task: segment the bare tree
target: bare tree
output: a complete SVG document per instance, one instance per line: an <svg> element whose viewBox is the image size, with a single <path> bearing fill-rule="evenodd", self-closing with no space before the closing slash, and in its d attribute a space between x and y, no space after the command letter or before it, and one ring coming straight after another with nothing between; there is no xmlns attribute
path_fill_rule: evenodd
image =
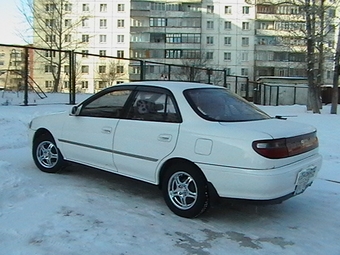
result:
<svg viewBox="0 0 340 255"><path fill-rule="evenodd" d="M54 80L53 91L57 93L62 77L62 68L68 57L67 50L74 50L83 43L74 38L74 33L79 25L89 17L84 16L79 19L72 18L72 4L65 0L23 0L22 4L21 11L30 27L33 31L33 36L34 46L44 48L51 50L49 54L41 51L36 51L36 53L39 57L40 66L48 66Z"/></svg>
<svg viewBox="0 0 340 255"><path fill-rule="evenodd" d="M186 58L181 60L183 66L176 72L174 72L177 79L185 81L196 81L198 82L205 79L203 77L207 75L206 72L207 72L206 67L210 61L211 60L207 57L207 53L202 52L199 54L192 55L191 58Z"/></svg>
<svg viewBox="0 0 340 255"><path fill-rule="evenodd" d="M308 96L307 109L311 110L315 113L320 113L321 105L321 86L324 82L325 60L329 54L332 54L332 49L325 50L325 42L333 39L332 34L334 30L333 24L335 19L329 14L334 13L330 10L335 10L335 4L325 4L325 0L287 0L285 1L270 0L266 1L261 1L261 4L272 6L276 8L283 7L292 7L290 15L284 15L284 18L280 18L280 13L276 15L278 20L282 20L286 25L289 24L292 29L289 32L293 38L303 38L306 42L306 71L308 83ZM288 48L294 49L287 44Z"/></svg>
<svg viewBox="0 0 340 255"><path fill-rule="evenodd" d="M111 59L110 61L98 64L97 73L101 80L105 82L108 85L106 86L111 86L115 83L114 82L121 78L125 75L122 69L120 68L124 67L120 60L113 60Z"/></svg>

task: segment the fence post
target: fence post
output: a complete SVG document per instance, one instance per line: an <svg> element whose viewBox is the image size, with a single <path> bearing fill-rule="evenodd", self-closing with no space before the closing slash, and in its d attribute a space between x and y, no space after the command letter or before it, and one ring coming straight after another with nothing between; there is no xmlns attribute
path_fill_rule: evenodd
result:
<svg viewBox="0 0 340 255"><path fill-rule="evenodd" d="M29 52L27 47L25 47L25 64L24 81L25 84L24 89L24 105L27 106L28 104L28 87L29 83L28 79L29 73L29 59L28 61L29 56Z"/></svg>
<svg viewBox="0 0 340 255"><path fill-rule="evenodd" d="M223 86L226 87L227 87L227 71L225 67L223 70L224 75L224 79Z"/></svg>
<svg viewBox="0 0 340 255"><path fill-rule="evenodd" d="M249 96L249 79L247 76L246 81L246 100L248 100Z"/></svg>
<svg viewBox="0 0 340 255"><path fill-rule="evenodd" d="M263 105L266 105L266 93L267 87L265 83L264 85L263 98Z"/></svg>
<svg viewBox="0 0 340 255"><path fill-rule="evenodd" d="M70 51L69 52L69 104L74 105L76 100L75 97L75 81L76 79L75 75L76 63L75 58L75 54L74 50Z"/></svg>
<svg viewBox="0 0 340 255"><path fill-rule="evenodd" d="M171 64L169 64L168 67L168 80L171 80Z"/></svg>
<svg viewBox="0 0 340 255"><path fill-rule="evenodd" d="M237 95L238 87L238 78L236 75L235 80L235 92Z"/></svg>
<svg viewBox="0 0 340 255"><path fill-rule="evenodd" d="M140 60L140 80L143 81L145 80L145 66L144 61Z"/></svg>

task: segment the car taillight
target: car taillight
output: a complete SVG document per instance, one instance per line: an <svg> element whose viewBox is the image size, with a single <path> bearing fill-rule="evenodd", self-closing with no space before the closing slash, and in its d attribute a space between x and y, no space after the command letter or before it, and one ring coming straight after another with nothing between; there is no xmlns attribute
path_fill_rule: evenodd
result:
<svg viewBox="0 0 340 255"><path fill-rule="evenodd" d="M267 158L276 159L288 157L304 153L314 149L318 147L318 140L315 132L304 135L287 138L278 139L264 140L254 141L252 144L253 149L259 154Z"/></svg>

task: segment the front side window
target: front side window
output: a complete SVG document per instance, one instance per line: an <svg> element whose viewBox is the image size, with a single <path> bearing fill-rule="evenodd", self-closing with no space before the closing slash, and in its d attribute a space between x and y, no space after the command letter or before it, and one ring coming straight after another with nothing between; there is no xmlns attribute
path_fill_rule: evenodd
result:
<svg viewBox="0 0 340 255"><path fill-rule="evenodd" d="M175 104L172 96L166 93L158 92L151 92L141 91L136 94L133 103L128 112L127 118L135 120L152 121L167 122L171 122L178 123L181 121L179 113Z"/></svg>
<svg viewBox="0 0 340 255"><path fill-rule="evenodd" d="M226 122L253 121L258 120L269 119L270 117L255 106L233 93L228 91L227 89L219 88L203 88L201 89L190 89L185 91L184 94L189 103L195 112L201 117L207 120L213 121Z"/></svg>
<svg viewBox="0 0 340 255"><path fill-rule="evenodd" d="M89 102L85 102L80 112L80 116L96 117L107 118L119 118L122 112L124 106L128 98L132 91L127 89L128 90L120 90L108 92L100 96Z"/></svg>

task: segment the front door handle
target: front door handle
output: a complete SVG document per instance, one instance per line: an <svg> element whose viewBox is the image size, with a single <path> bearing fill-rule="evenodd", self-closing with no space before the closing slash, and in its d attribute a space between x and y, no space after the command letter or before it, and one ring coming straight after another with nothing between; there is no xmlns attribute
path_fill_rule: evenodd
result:
<svg viewBox="0 0 340 255"><path fill-rule="evenodd" d="M102 133L109 134L112 132L112 127L103 127L102 129Z"/></svg>

